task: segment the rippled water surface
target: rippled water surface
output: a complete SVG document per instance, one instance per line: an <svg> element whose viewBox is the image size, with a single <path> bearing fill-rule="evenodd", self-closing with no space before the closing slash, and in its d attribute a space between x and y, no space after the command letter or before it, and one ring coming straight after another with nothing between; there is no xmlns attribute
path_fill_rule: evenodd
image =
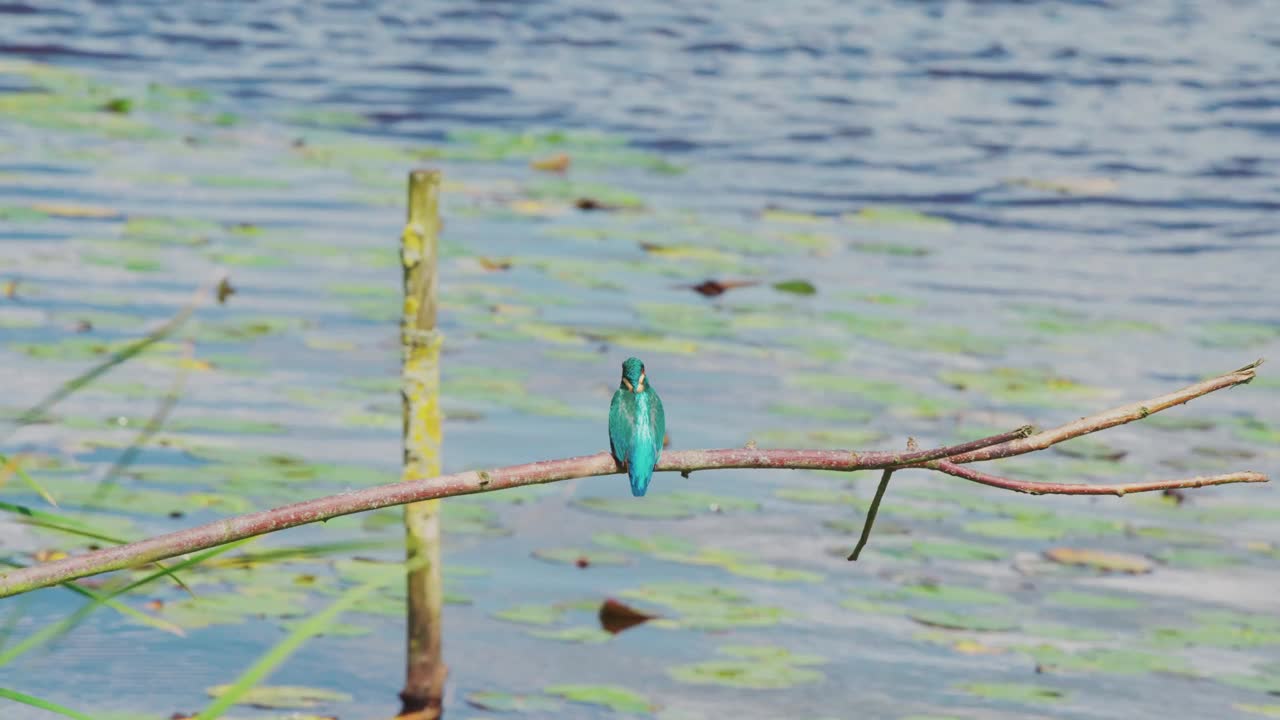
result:
<svg viewBox="0 0 1280 720"><path fill-rule="evenodd" d="M1030 422L1049 426L1280 354L1277 212L1280 208L1280 18L1271 2L944 2L660 3L311 3L270 0L257 3L0 2L0 358L9 415L174 314L220 268L236 290L222 305L207 297L182 331L62 402L45 422L5 432L4 448L61 502L59 512L128 538L396 478L399 460L398 257L406 172L427 165L445 171L441 280L446 471L599 452L620 360L639 354L665 403L673 448L760 446L883 448L950 443ZM1117 500L1017 496L915 471L896 475L867 554L846 563L877 478L798 472L727 471L656 477L648 498L633 501L619 476L446 501L448 716L591 718L1242 718L1280 715L1280 499L1272 486L1231 486ZM250 550L362 539L385 544L255 567L212 566L187 577L200 598L154 585L128 604L185 630L182 638L110 609L4 667L2 685L109 718L150 718L195 711L302 618L397 558L398 515L387 511L270 536ZM1118 482L1275 468L1280 449L1279 387L1268 364L1257 381L1073 446L989 466L1014 478ZM292 657L269 681L341 692L312 711L359 719L392 715L402 676L400 597L386 592ZM82 598L56 588L0 603L0 651L73 611ZM15 522L0 515L0 546L16 563L88 541ZM593 608L611 596L663 617L611 638L600 633ZM1064 566L1043 554L1061 548L1119 552L1143 574ZM614 707L557 699L559 685L608 685L634 694ZM120 477L101 482L150 417L173 407ZM2 501L48 508L6 469ZM708 279L754 282L708 298L689 288ZM571 164L563 174L530 167L565 153ZM239 717L277 717L285 711L242 708Z"/></svg>

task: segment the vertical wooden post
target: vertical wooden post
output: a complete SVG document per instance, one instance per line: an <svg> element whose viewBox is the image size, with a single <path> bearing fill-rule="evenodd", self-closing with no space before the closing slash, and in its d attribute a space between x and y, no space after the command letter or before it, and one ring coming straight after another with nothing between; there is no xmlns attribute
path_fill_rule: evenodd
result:
<svg viewBox="0 0 1280 720"><path fill-rule="evenodd" d="M402 382L403 410L403 480L438 476L441 471L440 351L441 339L436 331L440 172L417 170L409 175L408 220L401 237L404 291L402 330L403 367ZM443 585L441 572L439 499L405 505L407 563L416 568L408 572L407 661L406 683L401 695L403 716L426 720L440 717L447 668L441 654Z"/></svg>

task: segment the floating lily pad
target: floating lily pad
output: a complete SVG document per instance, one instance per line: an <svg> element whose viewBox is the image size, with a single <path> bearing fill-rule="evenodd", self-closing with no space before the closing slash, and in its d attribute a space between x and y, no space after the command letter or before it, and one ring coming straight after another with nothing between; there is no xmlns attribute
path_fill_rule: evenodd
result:
<svg viewBox="0 0 1280 720"><path fill-rule="evenodd" d="M992 561L1004 559L1008 553L999 548L960 541L926 540L915 540L908 546L896 547L892 546L879 548L879 552L893 557L920 557L930 559L958 561Z"/></svg>
<svg viewBox="0 0 1280 720"><path fill-rule="evenodd" d="M809 448L854 449L866 448L884 439L884 433L872 430L853 428L849 429L803 430L772 430L757 432L753 436L760 446L787 448Z"/></svg>
<svg viewBox="0 0 1280 720"><path fill-rule="evenodd" d="M236 703L266 709L304 709L317 707L330 703L350 702L353 697L345 693L319 688L300 686L259 686L246 691ZM220 685L207 689L208 694L212 697L218 697L231 688L231 685Z"/></svg>
<svg viewBox="0 0 1280 720"><path fill-rule="evenodd" d="M469 693L466 697L466 702L470 705L480 709L501 712L526 712L557 711L563 706L559 700L540 695L518 695L500 691L480 691Z"/></svg>
<svg viewBox="0 0 1280 720"><path fill-rule="evenodd" d="M1066 699L1068 695L1065 691L1037 685L1014 683L972 683L959 686L961 690L977 696L992 699L1027 704L1055 703Z"/></svg>
<svg viewBox="0 0 1280 720"><path fill-rule="evenodd" d="M612 549L658 556L669 554L680 554L692 552L697 548L692 543L680 538L655 534L641 537L636 537L613 533L603 533L593 536L593 543Z"/></svg>
<svg viewBox="0 0 1280 720"><path fill-rule="evenodd" d="M989 370L975 372L963 371L950 371L941 373L939 377L942 381L960 390L976 392L1002 404L1042 407L1069 407L1100 396L1102 391L1048 371L1006 367L999 367Z"/></svg>
<svg viewBox="0 0 1280 720"><path fill-rule="evenodd" d="M1124 553L1067 547L1056 547L1045 551L1044 556L1051 561L1065 565L1080 566L1106 572L1116 572L1130 574L1141 574L1151 572L1154 564L1144 556Z"/></svg>
<svg viewBox="0 0 1280 720"><path fill-rule="evenodd" d="M948 584L918 583L873 596L879 599L919 599L958 604L1007 604L1013 601L1007 595L983 589Z"/></svg>
<svg viewBox="0 0 1280 720"><path fill-rule="evenodd" d="M1265 705L1247 704L1236 704L1232 706L1238 710L1267 717L1280 718L1280 704Z"/></svg>
<svg viewBox="0 0 1280 720"><path fill-rule="evenodd" d="M538 549L532 553L533 557L549 562L584 567L599 565L625 565L631 561L625 554L596 551L567 547L558 548Z"/></svg>
<svg viewBox="0 0 1280 720"><path fill-rule="evenodd" d="M1144 607L1144 603L1135 598L1110 595L1063 590L1049 593L1045 598L1048 602L1069 607L1088 609L1134 610Z"/></svg>
<svg viewBox="0 0 1280 720"><path fill-rule="evenodd" d="M1133 674L1151 672L1190 673L1190 667L1186 661L1166 653L1159 654L1127 649L1096 648L1070 652L1051 645L1042 645L1018 648L1030 655L1036 661L1038 671L1095 672L1114 674Z"/></svg>
<svg viewBox="0 0 1280 720"><path fill-rule="evenodd" d="M680 583L659 583L621 592L621 596L665 606L677 616L654 619L653 624L659 627L679 627L703 630L724 630L736 627L759 627L775 625L790 615L779 607L752 605L743 593L718 586Z"/></svg>
<svg viewBox="0 0 1280 720"><path fill-rule="evenodd" d="M1053 451L1066 456L1090 460L1118 461L1128 454L1126 450L1116 448L1104 442L1089 437L1080 437L1053 446Z"/></svg>
<svg viewBox="0 0 1280 720"><path fill-rule="evenodd" d="M799 503L826 505L847 505L860 508L866 506L868 502L857 497L852 494L833 489L819 488L785 487L775 490L774 494L781 499Z"/></svg>
<svg viewBox="0 0 1280 720"><path fill-rule="evenodd" d="M1159 627L1150 632L1152 643L1163 646L1197 646L1245 648L1280 645L1280 620L1271 615L1221 611L1203 611L1195 614L1198 624L1190 627Z"/></svg>
<svg viewBox="0 0 1280 720"><path fill-rule="evenodd" d="M717 513L729 511L754 511L759 509L759 503L732 497L723 497L700 493L686 492L672 492L661 494L655 493L643 498L621 498L587 497L574 499L572 504L583 509L601 513L626 517L661 519L684 519L706 512Z"/></svg>
<svg viewBox="0 0 1280 720"><path fill-rule="evenodd" d="M1208 323L1202 326L1197 338L1200 344L1210 347L1230 348L1234 349L1263 346L1280 338L1280 324L1257 322L1234 321Z"/></svg>
<svg viewBox="0 0 1280 720"><path fill-rule="evenodd" d="M653 704L644 696L619 686L607 685L554 685L544 689L547 694L560 696L572 702L602 706L615 712L646 713L653 711Z"/></svg>
<svg viewBox="0 0 1280 720"><path fill-rule="evenodd" d="M971 522L964 525L965 531L994 538L1056 540L1067 536L1082 537L1114 535L1124 533L1124 525L1118 522L1086 517L1061 516L1050 513L1018 512L1014 517Z"/></svg>
<svg viewBox="0 0 1280 720"><path fill-rule="evenodd" d="M606 642L611 638L612 634L597 627L579 626L550 630L530 630L528 634L540 638L580 644L596 644Z"/></svg>
<svg viewBox="0 0 1280 720"><path fill-rule="evenodd" d="M865 206L855 213L842 215L842 219L852 221L891 225L897 225L942 230L948 230L952 227L950 221L907 208L887 206Z"/></svg>
<svg viewBox="0 0 1280 720"><path fill-rule="evenodd" d="M860 397L873 404L886 406L893 411L923 417L935 417L959 408L956 403L922 392L918 392L891 382L861 378L848 375L818 374L798 374L788 378L789 383L804 388L826 393L830 392L845 393ZM833 401L828 397L827 402Z"/></svg>
<svg viewBox="0 0 1280 720"><path fill-rule="evenodd" d="M817 292L816 288L811 282L804 280L790 280L774 283L773 288L781 292L799 295L812 295Z"/></svg>
<svg viewBox="0 0 1280 720"><path fill-rule="evenodd" d="M1190 547L1175 547L1156 551L1154 555L1158 560L1171 566L1189 568L1216 568L1227 567L1242 564L1245 560L1241 557L1210 549Z"/></svg>
<svg viewBox="0 0 1280 720"><path fill-rule="evenodd" d="M869 410L860 408L851 408L816 402L809 404L774 404L769 407L769 413L789 417L800 417L818 420L826 420L848 424L865 423L873 417L873 413Z"/></svg>
<svg viewBox="0 0 1280 720"><path fill-rule="evenodd" d="M720 653L732 656L739 659L713 661L673 667L668 670L668 674L677 681L695 684L718 685L739 688L764 689L780 689L819 682L825 679L824 674L805 666L825 663L824 658L812 655L795 655L782 648L763 646L727 646L718 649Z"/></svg>
<svg viewBox="0 0 1280 720"><path fill-rule="evenodd" d="M918 623L929 626L947 629L989 632L1014 630L1020 625L1017 621L1007 617L999 617L960 613L949 611L919 610L908 613L908 617Z"/></svg>
<svg viewBox="0 0 1280 720"><path fill-rule="evenodd" d="M524 604L494 613L494 617L505 621L530 625L552 625L560 621L566 611L565 607L557 605L542 605Z"/></svg>

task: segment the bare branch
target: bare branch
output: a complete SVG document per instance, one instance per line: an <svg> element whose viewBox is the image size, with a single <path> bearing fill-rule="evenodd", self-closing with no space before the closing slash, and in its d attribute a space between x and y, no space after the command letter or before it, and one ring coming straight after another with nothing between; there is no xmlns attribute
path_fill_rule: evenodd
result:
<svg viewBox="0 0 1280 720"><path fill-rule="evenodd" d="M1212 476L1202 476L1184 479L1120 484L1085 484L1055 483L1015 480L992 475L958 465L951 461L938 461L930 467L947 474L981 484L1012 491L1036 495L1048 494L1071 495L1114 495L1120 497L1130 493L1150 492L1178 488L1196 488L1223 484L1268 482L1268 477L1260 473L1248 471Z"/></svg>
<svg viewBox="0 0 1280 720"><path fill-rule="evenodd" d="M1264 361L1260 359L1253 363L1226 374L1188 386L1177 391L1144 401L1134 403L1098 413L1028 437L950 457L950 462L962 464L1008 457L1044 449L1066 440L1142 419L1152 414L1189 401L1218 390L1250 382L1256 376L1256 369Z"/></svg>
<svg viewBox="0 0 1280 720"><path fill-rule="evenodd" d="M537 462L485 471L471 471L374 487L225 519L192 528L0 574L0 598L86 576L127 568L309 523L400 504L622 472L610 454L600 454ZM1266 482L1266 476L1252 472L1169 481L1108 485L1020 482L981 473L958 464L1031 452L1064 440L1134 420L1219 389L1250 381L1258 363L1141 404L1125 406L1028 437L1030 427L954 446L921 451L911 448L904 452L828 450L767 450L754 447L666 452L656 470L686 473L710 469L761 468L851 471L872 469L895 470L911 467L938 471L997 488L1039 494L1118 494L1243 482Z"/></svg>

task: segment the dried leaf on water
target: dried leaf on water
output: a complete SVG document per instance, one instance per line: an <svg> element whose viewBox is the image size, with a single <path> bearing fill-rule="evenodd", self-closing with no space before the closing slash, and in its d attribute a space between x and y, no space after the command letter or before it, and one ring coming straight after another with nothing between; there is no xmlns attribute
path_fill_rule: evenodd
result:
<svg viewBox="0 0 1280 720"><path fill-rule="evenodd" d="M607 598L600 606L598 616L602 629L611 634L617 634L630 628L653 619L658 616L640 611L626 604L612 598Z"/></svg>
<svg viewBox="0 0 1280 720"><path fill-rule="evenodd" d="M1129 574L1143 574L1151 572L1154 566L1153 562L1145 556L1133 554L1068 547L1056 547L1044 551L1045 558L1053 562L1073 566L1085 567L1104 572L1113 572Z"/></svg>
<svg viewBox="0 0 1280 720"><path fill-rule="evenodd" d="M731 289L754 286L759 284L759 281L743 280L727 280L723 281L711 279L705 281L696 285L689 286L689 288L702 295L708 297L713 297L718 296Z"/></svg>

